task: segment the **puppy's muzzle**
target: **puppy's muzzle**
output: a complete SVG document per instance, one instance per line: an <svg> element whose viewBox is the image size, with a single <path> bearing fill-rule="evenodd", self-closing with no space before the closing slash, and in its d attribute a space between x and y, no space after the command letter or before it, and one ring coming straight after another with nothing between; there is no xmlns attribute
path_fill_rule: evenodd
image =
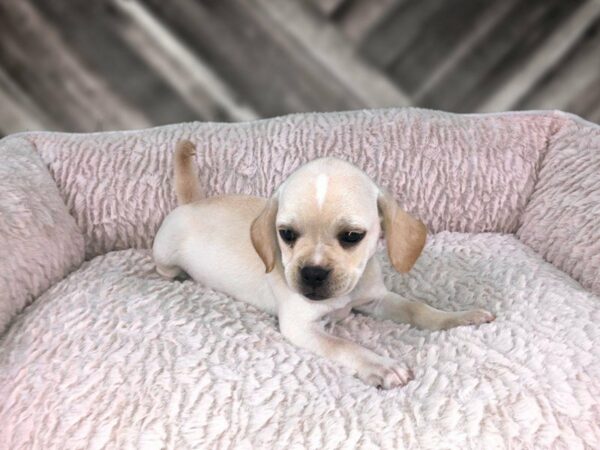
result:
<svg viewBox="0 0 600 450"><path fill-rule="evenodd" d="M305 296L313 300L320 300L327 297L324 287L329 277L331 270L321 266L304 266L300 271L300 276Z"/></svg>

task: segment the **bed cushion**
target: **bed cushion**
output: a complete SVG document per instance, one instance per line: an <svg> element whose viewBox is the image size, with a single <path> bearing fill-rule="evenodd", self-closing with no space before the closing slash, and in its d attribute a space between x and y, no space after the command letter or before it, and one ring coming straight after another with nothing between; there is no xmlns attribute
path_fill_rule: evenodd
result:
<svg viewBox="0 0 600 450"><path fill-rule="evenodd" d="M415 380L399 390L381 391L365 385L334 363L292 346L279 334L275 318L193 282L168 282L156 275L148 250L124 250L95 258L42 295L0 340L0 417L0 440L0 448L46 447L135 448L326 448L547 448L554 446L571 449L600 447L600 362L596 355L600 340L598 298L510 235L490 234L475 235L443 232L432 237L413 271L406 275L394 274L385 262L387 283L410 299L420 299L445 309L484 307L498 314L496 322L485 326L430 332L357 314L332 327L335 334L352 338L386 355L405 361L415 371Z"/></svg>
<svg viewBox="0 0 600 450"><path fill-rule="evenodd" d="M483 115L462 115L411 108L289 115L266 120L233 124L195 122L161 127L149 130L84 134L36 133L30 135L50 169L65 201L84 233L88 258L117 249L150 247L157 229L165 216L175 205L171 158L177 139L190 139L198 145L197 161L202 185L207 195L238 193L268 196L297 167L315 158L327 155L340 157L356 164L395 196L403 207L424 221L431 231L498 232L515 232L520 224L520 217L532 192L540 162L545 154L548 137L560 127L564 119L550 113L530 112Z"/></svg>
<svg viewBox="0 0 600 450"><path fill-rule="evenodd" d="M521 239L552 263L572 276L593 292L600 295L600 126L572 116L569 126L564 127L553 136L548 147L548 152L543 162L537 185L523 216L523 224L517 233Z"/></svg>
<svg viewBox="0 0 600 450"><path fill-rule="evenodd" d="M82 262L84 253L83 237L61 198L53 180L32 144L26 139L18 137L10 137L0 141L0 336L15 315L40 294L62 278Z"/></svg>

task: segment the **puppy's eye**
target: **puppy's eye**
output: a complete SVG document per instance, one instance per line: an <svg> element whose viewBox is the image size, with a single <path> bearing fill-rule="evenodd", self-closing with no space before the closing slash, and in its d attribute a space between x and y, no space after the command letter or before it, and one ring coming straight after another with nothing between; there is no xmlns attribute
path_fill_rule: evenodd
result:
<svg viewBox="0 0 600 450"><path fill-rule="evenodd" d="M283 228L285 229L279 229L279 234L281 238L284 242L288 244L292 244L296 241L297 237L296 233L291 229L287 229Z"/></svg>
<svg viewBox="0 0 600 450"><path fill-rule="evenodd" d="M349 247L355 245L361 241L365 236L367 232L355 231L347 231L339 234L338 239L340 243L343 247Z"/></svg>

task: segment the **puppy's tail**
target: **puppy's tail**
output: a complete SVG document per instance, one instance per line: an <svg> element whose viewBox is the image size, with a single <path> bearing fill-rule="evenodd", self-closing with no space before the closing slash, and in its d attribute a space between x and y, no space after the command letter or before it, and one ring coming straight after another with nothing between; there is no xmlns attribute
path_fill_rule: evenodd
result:
<svg viewBox="0 0 600 450"><path fill-rule="evenodd" d="M195 161L196 149L193 143L188 140L182 140L177 143L174 155L174 176L176 196L179 205L190 203L200 200L202 196L195 165Z"/></svg>

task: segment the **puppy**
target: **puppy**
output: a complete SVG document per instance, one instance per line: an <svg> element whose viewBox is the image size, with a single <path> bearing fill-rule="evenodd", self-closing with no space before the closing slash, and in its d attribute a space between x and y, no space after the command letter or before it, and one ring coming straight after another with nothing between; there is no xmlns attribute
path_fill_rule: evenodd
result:
<svg viewBox="0 0 600 450"><path fill-rule="evenodd" d="M410 301L385 288L379 262L374 255L382 230L385 236L390 262L399 273L409 271L421 253L426 240L426 227L401 209L391 196L375 185L365 173L349 163L333 158L317 159L296 170L268 199L251 196L230 195L203 199L194 163L195 148L190 141L182 141L177 146L174 157L176 194L180 205L166 217L154 240L153 253L158 273L167 278L174 278L184 271L197 281L277 316L282 334L291 342L350 368L358 378L371 385L388 389L404 385L412 378L411 371L401 363L379 355L353 342L328 334L322 327L322 318L342 319L353 309L377 317L432 330L439 330L464 325L476 325L494 320L494 315L484 310L444 312L419 302Z"/></svg>

